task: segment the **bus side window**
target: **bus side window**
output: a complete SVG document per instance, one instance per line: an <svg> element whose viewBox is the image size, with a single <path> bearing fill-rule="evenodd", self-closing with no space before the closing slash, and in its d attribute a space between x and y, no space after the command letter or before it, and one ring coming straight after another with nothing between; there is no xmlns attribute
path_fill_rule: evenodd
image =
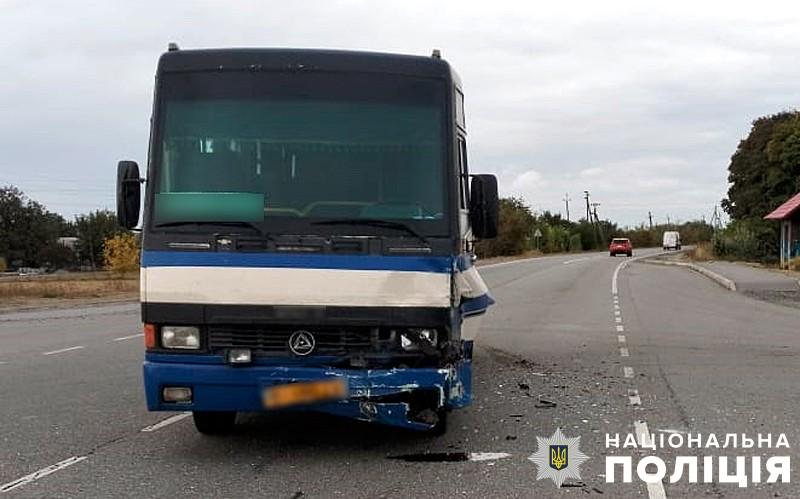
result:
<svg viewBox="0 0 800 499"><path fill-rule="evenodd" d="M458 142L459 179L460 203L461 209L468 209L469 189L469 179L466 142L463 137L459 137Z"/></svg>

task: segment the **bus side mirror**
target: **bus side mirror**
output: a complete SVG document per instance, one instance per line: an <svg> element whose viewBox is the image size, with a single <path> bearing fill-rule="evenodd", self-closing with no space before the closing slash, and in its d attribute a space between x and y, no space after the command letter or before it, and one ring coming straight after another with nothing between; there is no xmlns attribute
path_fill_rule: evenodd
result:
<svg viewBox="0 0 800 499"><path fill-rule="evenodd" d="M118 223L123 227L130 229L134 228L138 224L140 208L141 194L141 184L142 180L139 175L139 171L138 164L134 161L121 161L118 163L116 197L117 203L117 215Z"/></svg>
<svg viewBox="0 0 800 499"><path fill-rule="evenodd" d="M499 206L497 180L494 175L481 174L472 176L470 188L470 222L473 234L480 239L490 239L496 237L498 233L498 220Z"/></svg>

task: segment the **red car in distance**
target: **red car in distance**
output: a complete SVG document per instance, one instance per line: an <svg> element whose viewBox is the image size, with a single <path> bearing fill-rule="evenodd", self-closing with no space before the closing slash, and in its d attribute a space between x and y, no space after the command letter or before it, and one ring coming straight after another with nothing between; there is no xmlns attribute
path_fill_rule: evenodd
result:
<svg viewBox="0 0 800 499"><path fill-rule="evenodd" d="M631 257L633 253L632 245L629 239L625 238L613 238L609 246L609 253L612 257L618 254L625 254L629 257Z"/></svg>

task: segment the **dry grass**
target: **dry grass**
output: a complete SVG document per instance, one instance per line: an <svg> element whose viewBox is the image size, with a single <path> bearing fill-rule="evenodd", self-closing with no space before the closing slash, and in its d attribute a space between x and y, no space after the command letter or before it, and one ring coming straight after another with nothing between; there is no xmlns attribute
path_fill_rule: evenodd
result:
<svg viewBox="0 0 800 499"><path fill-rule="evenodd" d="M7 304L27 302L32 299L77 299L119 297L135 297L139 289L139 283L138 274L115 275L110 273L100 272L82 273L34 276L13 276L0 278L0 303Z"/></svg>
<svg viewBox="0 0 800 499"><path fill-rule="evenodd" d="M696 261L706 261L713 260L715 257L712 244L709 242L702 242L704 243L699 243L692 249L686 252L689 259Z"/></svg>
<svg viewBox="0 0 800 499"><path fill-rule="evenodd" d="M800 271L800 256L791 259L788 263L788 269L792 271Z"/></svg>

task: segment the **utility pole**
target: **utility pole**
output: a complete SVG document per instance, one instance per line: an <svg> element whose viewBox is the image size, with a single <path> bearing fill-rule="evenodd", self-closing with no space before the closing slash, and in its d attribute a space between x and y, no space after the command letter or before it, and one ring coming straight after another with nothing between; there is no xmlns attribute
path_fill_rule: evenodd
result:
<svg viewBox="0 0 800 499"><path fill-rule="evenodd" d="M594 202L596 203L591 203L591 205L593 209L593 213L594 219L596 223L599 223L599 221L597 213L597 207L600 206L600 203Z"/></svg>
<svg viewBox="0 0 800 499"><path fill-rule="evenodd" d="M590 203L593 209L593 213L594 221L596 228L596 232L599 234L601 243L605 240L605 235L603 234L603 230L601 225L599 219L597 212L597 208L601 204L600 203Z"/></svg>
<svg viewBox="0 0 800 499"><path fill-rule="evenodd" d="M669 228L670 224L671 224L669 215L667 215L667 225Z"/></svg>
<svg viewBox="0 0 800 499"><path fill-rule="evenodd" d="M653 224L652 215L651 211L648 211L649 223L649 227L652 232L653 229Z"/></svg>
<svg viewBox="0 0 800 499"><path fill-rule="evenodd" d="M570 198L568 193L565 193L565 198L562 200L565 202L566 208L566 218L569 223L570 220L569 203L571 199Z"/></svg>
<svg viewBox="0 0 800 499"><path fill-rule="evenodd" d="M590 203L589 191L585 189L584 194L584 198L586 202L586 219L588 222L593 223L591 214Z"/></svg>
<svg viewBox="0 0 800 499"><path fill-rule="evenodd" d="M714 211L710 222L712 226L715 231L720 228L722 227L721 219L719 214L717 205L714 206Z"/></svg>

